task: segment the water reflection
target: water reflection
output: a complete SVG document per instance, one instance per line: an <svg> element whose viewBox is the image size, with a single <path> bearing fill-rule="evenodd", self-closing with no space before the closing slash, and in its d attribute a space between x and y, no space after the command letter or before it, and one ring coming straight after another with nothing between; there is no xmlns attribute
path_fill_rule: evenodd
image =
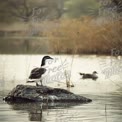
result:
<svg viewBox="0 0 122 122"><path fill-rule="evenodd" d="M43 113L46 112L48 115L48 111L51 110L55 110L56 114L60 114L59 115L62 113L63 115L66 111L66 109L70 108L74 106L80 105L82 103L47 103L49 104L41 103L15 103L17 104L13 103L8 103L11 107L12 110L15 110L21 112L19 113L27 112L29 116L28 115L29 121L44 121L46 117ZM65 109L65 111L63 111L63 109L64 107Z"/></svg>
<svg viewBox="0 0 122 122"><path fill-rule="evenodd" d="M122 75L117 72L116 73L118 74L111 74L111 78L105 79L105 75L102 73L109 67L111 70L111 61L117 65L119 66L114 66L119 68L120 64L117 64L118 60L113 57L112 58L108 56L97 56L99 57L93 56L75 56L74 60L73 60L71 80L74 83L75 87L70 89L69 90L74 93L79 95L84 96L93 100L94 101L89 104L74 104L76 103L70 104L71 103L65 104L58 104L60 103L54 104L50 104L48 105L39 103L13 104L8 104L4 103L0 98L0 121L3 122L16 122L20 121L20 122L24 121L28 122L32 121L53 122L107 122L118 122L122 122L122 80ZM27 78L32 68L33 68L40 65L40 59L44 56L40 55L0 55L1 62L0 63L0 96L6 96L7 90L11 91L10 90L14 87L19 84L25 84ZM84 72L89 73L93 71L95 70L99 73L99 77L97 81L88 80L84 80L80 79L79 72ZM48 83L45 85L52 87L58 87L66 89L66 85L65 82L58 82L54 83ZM63 61L64 60L66 59L70 66L72 63L72 56L60 56L62 57L55 55L57 56L52 56L60 59L61 57ZM105 106L106 108L106 115L105 112ZM107 114L107 118L106 120L106 116Z"/></svg>
<svg viewBox="0 0 122 122"><path fill-rule="evenodd" d="M107 122L121 122L122 118L122 95L121 95L114 92L110 94L87 94L81 95L92 99L94 101L88 104L70 103L51 103L47 105L48 104L36 103L21 103L17 104L9 103L8 104L4 103L0 98L0 121L3 122L13 122L24 121L28 122L32 121L51 122L106 122L107 119Z"/></svg>

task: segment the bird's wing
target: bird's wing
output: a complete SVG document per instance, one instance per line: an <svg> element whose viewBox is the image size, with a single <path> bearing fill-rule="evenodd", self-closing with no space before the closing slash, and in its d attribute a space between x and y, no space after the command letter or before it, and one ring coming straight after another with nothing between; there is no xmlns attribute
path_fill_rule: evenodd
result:
<svg viewBox="0 0 122 122"><path fill-rule="evenodd" d="M91 74L85 74L90 77L93 75Z"/></svg>
<svg viewBox="0 0 122 122"><path fill-rule="evenodd" d="M40 68L33 68L35 69L31 70L31 74L34 74L36 71L37 73Z"/></svg>
<svg viewBox="0 0 122 122"><path fill-rule="evenodd" d="M34 79L41 78L41 77L46 71L46 69L42 68L34 68L31 72L31 73L29 77L30 79Z"/></svg>
<svg viewBox="0 0 122 122"><path fill-rule="evenodd" d="M83 79L88 78L92 78L92 75L90 74L84 74L82 78L85 78Z"/></svg>
<svg viewBox="0 0 122 122"><path fill-rule="evenodd" d="M40 68L40 73L43 74L47 71L46 70L45 68Z"/></svg>

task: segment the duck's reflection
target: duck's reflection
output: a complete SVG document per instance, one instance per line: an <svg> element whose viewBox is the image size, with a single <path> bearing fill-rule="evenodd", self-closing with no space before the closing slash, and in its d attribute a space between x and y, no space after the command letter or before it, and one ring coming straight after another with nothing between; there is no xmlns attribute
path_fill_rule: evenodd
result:
<svg viewBox="0 0 122 122"><path fill-rule="evenodd" d="M28 116L30 121L44 121L46 118L45 114L43 114L43 112L47 112L48 113L49 108L50 110L53 109L57 109L61 108L59 109L63 108L61 109L66 108L64 109L77 105L79 105L79 103L47 103L49 104L45 103L15 103L17 104L13 103L15 104L11 103L8 103L11 107L13 110L24 112L28 112L29 116Z"/></svg>
<svg viewBox="0 0 122 122"><path fill-rule="evenodd" d="M32 121L42 121L42 114L43 110L42 105L41 103L40 107L41 105L40 109L36 109L32 111L29 112L29 120Z"/></svg>

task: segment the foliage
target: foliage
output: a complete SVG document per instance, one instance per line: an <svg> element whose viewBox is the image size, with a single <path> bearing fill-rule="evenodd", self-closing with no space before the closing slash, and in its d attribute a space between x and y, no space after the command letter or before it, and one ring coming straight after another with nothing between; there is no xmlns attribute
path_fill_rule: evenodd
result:
<svg viewBox="0 0 122 122"><path fill-rule="evenodd" d="M92 15L97 16L99 12L99 6L100 8L99 2L98 2L95 0L70 0L66 2L65 3L65 7L67 8L67 12L66 15L70 17L74 17L73 18L82 16L87 15Z"/></svg>
<svg viewBox="0 0 122 122"><path fill-rule="evenodd" d="M99 15L99 13L101 6L99 1L102 1L100 2L104 4L102 6L105 10L106 8L110 9L110 11L115 8L116 5L117 9L116 9L118 13L122 12L122 4L121 0L1 0L0 9L0 22L13 22L22 20L27 22L31 20L32 20L34 13L37 18L35 18L42 21L43 20L49 20L58 19L62 17L62 15L68 17L74 18L78 18L85 15L89 16L95 16L95 17ZM107 2L108 1L110 2Z"/></svg>
<svg viewBox="0 0 122 122"><path fill-rule="evenodd" d="M0 21L3 22L13 21L22 20L27 22L33 19L32 18L32 17L36 17L36 21L38 18L38 20L53 19L61 17L62 13L62 8L60 7L63 7L63 4L64 3L60 2L62 0L58 0L60 1L58 3L57 0L3 0L5 1L1 1L0 8ZM62 6L59 6L59 3L62 4Z"/></svg>
<svg viewBox="0 0 122 122"><path fill-rule="evenodd" d="M46 34L50 40L50 44L52 45L52 52L61 53L73 53L84 54L82 53L89 54L110 54L110 52L112 48L116 48L120 49L122 46L122 39L121 41L122 35L121 36L122 29L121 22L117 21L107 23L97 24L93 19L88 17L84 17L81 22L81 19L70 19L60 20L59 25L59 26L51 31L47 32Z"/></svg>
<svg viewBox="0 0 122 122"><path fill-rule="evenodd" d="M112 2L112 4L113 2L116 7L117 5L117 11L118 13L122 12L122 1L120 0L111 0Z"/></svg>

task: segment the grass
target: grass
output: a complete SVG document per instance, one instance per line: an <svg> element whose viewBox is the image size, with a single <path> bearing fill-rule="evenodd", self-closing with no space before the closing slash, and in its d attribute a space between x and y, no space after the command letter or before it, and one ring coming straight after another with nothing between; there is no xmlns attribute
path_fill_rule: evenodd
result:
<svg viewBox="0 0 122 122"><path fill-rule="evenodd" d="M121 49L122 45L122 33L121 35L122 29L121 22L119 21L115 21L103 23L99 23L94 20L91 18L86 18L82 19L70 19L60 20L59 22L59 26L51 31L47 32L46 35L50 40L50 44L52 47L52 52L59 53L66 53L70 54L74 53L79 54L110 54L112 49L114 48Z"/></svg>

